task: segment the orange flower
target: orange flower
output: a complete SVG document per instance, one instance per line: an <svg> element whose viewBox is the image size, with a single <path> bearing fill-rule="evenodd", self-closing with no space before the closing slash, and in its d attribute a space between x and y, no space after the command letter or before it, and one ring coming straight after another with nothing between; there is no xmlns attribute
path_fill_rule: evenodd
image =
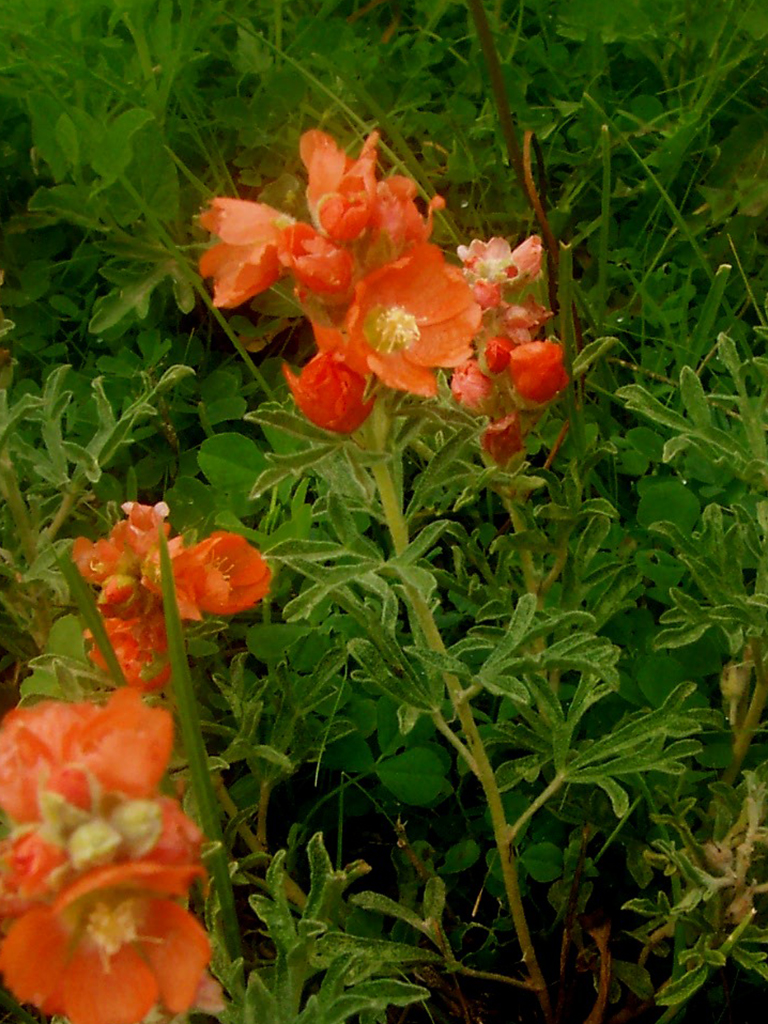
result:
<svg viewBox="0 0 768 1024"><path fill-rule="evenodd" d="M73 1024L137 1024L158 1002L169 1014L180 1014L192 1007L210 955L210 946L204 930L187 911L167 897L185 895L192 881L204 873L197 864L170 867L149 863L129 863L95 869L63 890L51 905L32 908L12 924L0 950L0 967L7 986L20 1001L34 1004L45 1013L65 1015Z"/></svg>
<svg viewBox="0 0 768 1024"><path fill-rule="evenodd" d="M298 223L286 228L281 237L279 256L281 263L291 270L297 281L315 293L324 294L336 294L346 292L350 288L354 267L351 255L345 250L340 248L314 230L310 225Z"/></svg>
<svg viewBox="0 0 768 1024"><path fill-rule="evenodd" d="M136 691L122 689L113 693L106 705L99 707L88 703L70 704L47 700L31 708L17 708L7 715L0 729L0 805L15 822L38 822L41 816L40 797L43 792L56 793L75 806L88 810L92 801L92 786L95 782L104 790L136 797L152 795L165 770L173 744L173 721L167 710L145 707Z"/></svg>
<svg viewBox="0 0 768 1024"><path fill-rule="evenodd" d="M300 141L300 156L308 171L307 200L314 224L336 242L349 242L359 237L368 225L376 192L376 149L380 133L374 132L368 136L357 160L352 160L337 145L331 136L315 128L303 134Z"/></svg>
<svg viewBox="0 0 768 1024"><path fill-rule="evenodd" d="M214 278L214 305L228 308L235 307L270 287L280 276L278 248L282 230L293 222L291 218L267 205L233 198L215 198L199 218L203 227L219 236L222 241L203 254L199 266L201 276Z"/></svg>
<svg viewBox="0 0 768 1024"><path fill-rule="evenodd" d="M136 691L124 688L114 692L105 705L96 709L97 713L72 739L71 757L83 766L85 770L98 780L103 790L122 794L135 798L152 796L167 767L173 744L173 720L171 714L163 708L146 706Z"/></svg>
<svg viewBox="0 0 768 1024"><path fill-rule="evenodd" d="M366 383L365 378L349 368L338 353L320 352L303 368L299 377L295 376L287 365L283 364L283 372L297 405L308 419L317 426L330 431L347 434L356 431L367 418L373 408L373 400L363 401Z"/></svg>
<svg viewBox="0 0 768 1024"><path fill-rule="evenodd" d="M356 285L354 299L346 318L347 342L343 351L346 363L363 375L373 371L387 386L429 397L436 394L436 381L431 367L455 367L466 361L472 354L472 340L480 325L481 313L460 270L445 263L441 252L435 245L419 244L398 260L374 271Z"/></svg>
<svg viewBox="0 0 768 1024"><path fill-rule="evenodd" d="M0 731L0 803L9 817L18 822L39 821L40 813L38 795L41 788L59 793L76 806L87 807L90 803L88 784L81 768L69 766L68 750L71 737L96 715L97 707L86 703L70 704L54 701L45 701L33 707L13 709L4 719Z"/></svg>
<svg viewBox="0 0 768 1024"><path fill-rule="evenodd" d="M170 532L170 525L164 522L170 510L164 502L149 506L127 501L122 507L127 517L115 525L107 538L93 542L84 537L76 538L72 553L73 560L84 578L103 587L98 601L105 615L129 618L148 612L156 602L139 583L146 585L145 573L157 560L159 528L167 538ZM169 542L171 553L178 549L182 542L178 538Z"/></svg>
<svg viewBox="0 0 768 1024"><path fill-rule="evenodd" d="M261 554L241 535L217 530L204 540L180 553L174 561L174 576L177 588L177 598L182 616L189 619L199 619L202 612L220 615L234 614L251 607L268 594L271 572Z"/></svg>
<svg viewBox="0 0 768 1024"><path fill-rule="evenodd" d="M61 868L68 864L67 854L62 847L43 838L38 831L26 831L4 841L2 854L0 858L4 869L2 877L2 886L4 894L15 894L25 900L48 895L55 882L55 877Z"/></svg>
<svg viewBox="0 0 768 1024"><path fill-rule="evenodd" d="M405 176L393 175L378 183L375 204L372 211L371 228L375 233L386 233L395 254L399 255L407 246L426 242L431 235L434 211L445 207L445 200L438 195L431 199L427 207L427 215L425 219L415 204L417 189L415 182Z"/></svg>
<svg viewBox="0 0 768 1024"><path fill-rule="evenodd" d="M563 365L563 349L558 343L550 341L540 342L534 341L517 347L510 353L509 371L516 389L523 398L536 403L544 403L549 401L568 384L568 376Z"/></svg>
<svg viewBox="0 0 768 1024"><path fill-rule="evenodd" d="M131 618L104 618L104 625L116 656L129 686L143 692L151 692L164 686L170 678L171 670L167 657L167 639L164 620L158 598L154 591L146 591L147 609L144 615ZM92 661L106 671L108 667L99 649L92 643L89 655Z"/></svg>

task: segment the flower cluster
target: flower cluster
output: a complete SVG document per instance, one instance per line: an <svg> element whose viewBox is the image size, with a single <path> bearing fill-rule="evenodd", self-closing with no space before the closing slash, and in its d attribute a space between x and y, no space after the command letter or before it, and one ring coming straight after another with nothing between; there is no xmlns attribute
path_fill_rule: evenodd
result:
<svg viewBox="0 0 768 1024"><path fill-rule="evenodd" d="M201 216L201 224L221 239L201 257L200 273L214 278L214 304L235 307L275 283L283 274L293 277L296 294L312 323L318 352L297 376L286 366L283 372L299 408L315 425L344 434L358 430L372 410L374 383L428 398L437 394L436 368L454 369L452 388L456 400L491 419L482 444L491 457L502 463L522 447L522 435L541 410L567 383L560 344L536 336L552 314L535 300L528 287L541 275L541 241L534 236L513 250L500 237L458 248L463 268L447 264L440 249L429 242L433 211L445 206L440 196L432 199L423 216L416 207L416 183L404 176L377 177L378 132L370 134L356 160L346 155L329 135L313 129L301 137L300 154L308 175L306 201L311 223L305 223L265 204L230 198L215 198Z"/></svg>
<svg viewBox="0 0 768 1024"><path fill-rule="evenodd" d="M415 182L402 175L377 178L377 131L368 137L357 160L347 156L330 136L316 129L303 134L299 150L308 175L306 198L312 224L300 222L264 204L218 197L201 216L201 224L222 239L204 254L200 264L201 274L214 277L214 304L234 307L272 285L284 273L293 277L297 296L312 320L319 352L298 377L286 368L286 378L299 407L316 425L342 433L357 430L373 407L365 392L372 377L389 387L429 397L436 393L435 367L458 367L472 355L472 339L480 326L481 310L459 268L447 264L440 249L429 243L433 211L445 205L440 196L432 199L423 215L417 206Z"/></svg>
<svg viewBox="0 0 768 1024"><path fill-rule="evenodd" d="M6 716L0 729L0 803L10 820L10 832L0 845L0 915L10 924L0 946L0 973L19 1001L32 1003L48 1014L63 1014L74 1024L132 1024L143 1019L154 1006L171 1015L185 1012L202 999L210 1004L212 980L206 971L211 951L205 930L180 903L195 879L205 877L199 856L203 836L176 801L157 792L173 745L173 721L167 710L146 707L136 690L116 690L104 706L46 701L28 709L16 709Z"/></svg>
<svg viewBox="0 0 768 1024"><path fill-rule="evenodd" d="M542 248L539 236L532 236L513 250L505 239L493 238L487 242L476 240L458 249L465 276L482 310L482 328L475 339L476 355L456 370L451 379L452 394L465 407L492 418L483 436L483 448L496 462L503 463L522 449L524 433L537 417L541 407L553 399L569 382L563 363L563 348L556 340L539 340L536 336L552 315L530 292L530 287L541 275Z"/></svg>
<svg viewBox="0 0 768 1024"><path fill-rule="evenodd" d="M127 518L115 526L108 537L94 542L81 537L74 542L73 559L84 578L100 587L99 603L107 633L129 684L145 691L159 688L169 680L170 669L167 659L167 642L162 605L159 554L159 529L168 538L171 526L164 521L169 511L165 503L148 506L129 501L122 506ZM219 531L189 548L179 536L168 541L180 614L185 620L200 620L203 613L229 615L250 608L267 594L271 573L260 553L240 535ZM98 649L92 648L91 659L106 668Z"/></svg>

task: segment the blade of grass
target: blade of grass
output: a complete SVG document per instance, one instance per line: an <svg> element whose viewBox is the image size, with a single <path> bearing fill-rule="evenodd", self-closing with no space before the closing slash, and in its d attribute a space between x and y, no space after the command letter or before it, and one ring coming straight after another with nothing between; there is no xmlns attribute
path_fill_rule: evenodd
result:
<svg viewBox="0 0 768 1024"><path fill-rule="evenodd" d="M619 138L643 169L648 178L656 188L668 210L671 218L694 252L697 258L710 280L714 280L714 274L703 252L684 217L662 183L650 167L647 162L635 148L626 136L618 130L606 112L589 94L585 92L584 99L611 128L614 134Z"/></svg>
<svg viewBox="0 0 768 1024"><path fill-rule="evenodd" d="M70 555L62 555L56 559L69 588L70 594L84 622L107 665L107 669L115 684L125 686L127 682L108 636L103 619L91 590L72 561Z"/></svg>
<svg viewBox="0 0 768 1024"><path fill-rule="evenodd" d="M208 759L203 739L199 711L187 658L182 624L176 597L175 582L166 538L160 529L159 534L162 590L169 658L182 742L188 761L192 788L202 829L214 845L209 857L210 871L219 901L225 947L233 964L242 957L240 935L226 849L220 819L218 802L208 766Z"/></svg>
<svg viewBox="0 0 768 1024"><path fill-rule="evenodd" d="M12 1014L10 1018L15 1024L40 1024L40 1018L34 1017L21 1007L19 1003L11 996L0 988L0 1007Z"/></svg>
<svg viewBox="0 0 768 1024"><path fill-rule="evenodd" d="M605 319L607 312L607 272L611 207L611 146L608 126L604 124L601 129L602 182L601 193L601 215L599 233L598 264L598 306L597 315L598 321L597 336L603 336Z"/></svg>
<svg viewBox="0 0 768 1024"><path fill-rule="evenodd" d="M702 358L720 306L731 269L731 264L723 264L718 267L703 306L697 323L692 332L689 345L688 358L684 361L695 368ZM683 368L678 360L678 371Z"/></svg>
<svg viewBox="0 0 768 1024"><path fill-rule="evenodd" d="M564 351L564 363L570 381L565 393L567 413L578 458L582 458L586 448L583 417L577 393L577 386L573 376L573 366L577 354L575 341L573 319L573 302L572 247L561 243L560 250L558 289L560 304L559 316L560 320L560 333Z"/></svg>

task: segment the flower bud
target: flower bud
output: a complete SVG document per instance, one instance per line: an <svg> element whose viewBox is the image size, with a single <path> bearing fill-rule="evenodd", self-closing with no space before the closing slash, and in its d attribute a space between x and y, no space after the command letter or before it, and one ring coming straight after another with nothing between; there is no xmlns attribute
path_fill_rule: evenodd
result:
<svg viewBox="0 0 768 1024"><path fill-rule="evenodd" d="M489 372L495 374L500 373L508 367L509 363L510 354L514 346L512 342L507 338L503 336L495 336L488 339L486 343L484 352L486 365Z"/></svg>
<svg viewBox="0 0 768 1024"><path fill-rule="evenodd" d="M110 824L119 832L128 848L132 858L140 857L147 853L154 847L162 832L162 812L157 800L137 799L127 801L117 806L110 816Z"/></svg>
<svg viewBox="0 0 768 1024"><path fill-rule="evenodd" d="M521 426L518 413L515 411L504 418L494 421L486 428L481 441L482 447L494 461L501 465L506 464L512 456L522 450L523 446Z"/></svg>
<svg viewBox="0 0 768 1024"><path fill-rule="evenodd" d="M481 411L493 393L493 386L491 381L481 370L476 360L469 360L457 368L452 375L450 384L452 393L459 403L474 411Z"/></svg>
<svg viewBox="0 0 768 1024"><path fill-rule="evenodd" d="M509 371L516 390L524 399L541 404L549 401L568 384L568 376L563 365L563 349L558 343L550 341L541 342L536 341L517 346L510 354Z"/></svg>
<svg viewBox="0 0 768 1024"><path fill-rule="evenodd" d="M78 871L95 867L109 863L113 858L122 843L122 836L118 831L106 822L98 819L94 819L76 829L69 838L67 845L69 856L73 867Z"/></svg>
<svg viewBox="0 0 768 1024"><path fill-rule="evenodd" d="M45 894L51 887L55 879L55 873L67 863L67 857L61 847L44 839L37 830L22 833L11 840L7 855L3 857L8 870L5 885L8 890L14 890L23 897L32 897Z"/></svg>
<svg viewBox="0 0 768 1024"><path fill-rule="evenodd" d="M324 429L339 433L351 433L359 428L371 412L373 400L364 403L365 378L348 367L339 353L322 352L317 355L303 368L299 377L295 376L287 365L283 365L283 372L296 402L300 409L311 422Z"/></svg>

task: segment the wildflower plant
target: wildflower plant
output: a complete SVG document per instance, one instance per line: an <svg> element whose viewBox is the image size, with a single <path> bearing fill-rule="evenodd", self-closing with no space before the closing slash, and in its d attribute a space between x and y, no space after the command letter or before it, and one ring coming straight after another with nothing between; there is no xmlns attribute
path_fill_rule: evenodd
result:
<svg viewBox="0 0 768 1024"><path fill-rule="evenodd" d="M160 1024L213 1018L230 1024L323 1024L511 1019L602 1024L743 1019L765 985L766 843L766 447L764 106L759 83L766 20L750 0L714 13L699 0L657 8L641 0L617 15L608 4L372 4L208 4L9 2L0 13L0 304L0 539L0 1004L14 1021L53 1018L80 1024Z"/></svg>

